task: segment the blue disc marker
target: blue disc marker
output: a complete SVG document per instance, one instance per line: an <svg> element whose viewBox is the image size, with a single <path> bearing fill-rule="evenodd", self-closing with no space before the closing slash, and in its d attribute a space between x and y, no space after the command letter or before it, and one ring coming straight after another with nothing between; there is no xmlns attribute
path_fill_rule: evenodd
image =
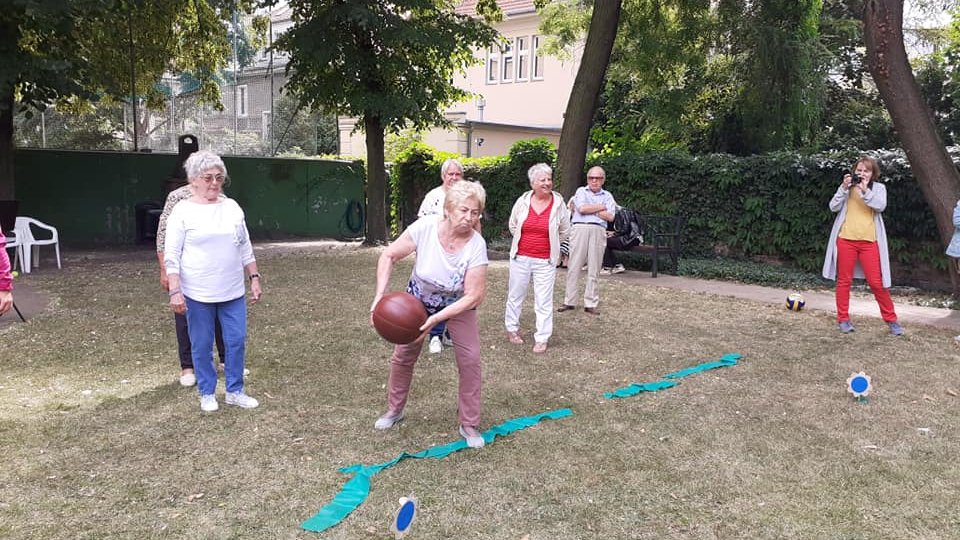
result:
<svg viewBox="0 0 960 540"><path fill-rule="evenodd" d="M847 380L847 391L849 392L855 397L862 400L872 390L871 377L862 372L852 373Z"/></svg>
<svg viewBox="0 0 960 540"><path fill-rule="evenodd" d="M395 533L395 538L402 538L410 529L416 515L416 500L412 495L409 497L404 497L399 500L400 506L395 516L391 531Z"/></svg>

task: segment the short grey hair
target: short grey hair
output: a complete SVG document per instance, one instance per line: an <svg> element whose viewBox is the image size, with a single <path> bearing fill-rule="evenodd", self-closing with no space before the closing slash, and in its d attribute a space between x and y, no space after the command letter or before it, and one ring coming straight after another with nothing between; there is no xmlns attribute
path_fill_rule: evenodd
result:
<svg viewBox="0 0 960 540"><path fill-rule="evenodd" d="M444 209L448 212L453 208L472 198L478 200L480 213L484 212L486 195L485 190L482 185L478 182L463 180L452 185L447 192L444 205Z"/></svg>
<svg viewBox="0 0 960 540"><path fill-rule="evenodd" d="M463 165L457 160L453 158L447 158L441 166L440 172L441 178L444 178L447 172L451 166L455 165L462 173L464 170Z"/></svg>
<svg viewBox="0 0 960 540"><path fill-rule="evenodd" d="M201 150L191 154L183 164L189 180L198 176L204 171L211 168L218 168L227 176L227 171L223 161L217 154L207 150Z"/></svg>
<svg viewBox="0 0 960 540"><path fill-rule="evenodd" d="M528 168L528 178L532 188L535 179L539 176L544 173L552 177L552 170L550 166L544 163L538 163Z"/></svg>

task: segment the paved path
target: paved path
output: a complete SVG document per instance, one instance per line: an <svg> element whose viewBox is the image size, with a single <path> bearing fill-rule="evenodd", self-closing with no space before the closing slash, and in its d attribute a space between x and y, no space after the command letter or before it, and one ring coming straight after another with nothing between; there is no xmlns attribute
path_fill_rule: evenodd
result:
<svg viewBox="0 0 960 540"><path fill-rule="evenodd" d="M651 278L648 272L629 271L612 276L603 276L602 279L619 279L650 286L655 286L741 298L761 302L784 304L787 295L794 291L790 290L720 281L704 280L661 274L656 278ZM919 324L952 330L960 334L960 311L942 308L924 307L898 303L895 307L900 322L905 326ZM804 292L805 308L825 311L835 313L836 309L833 292ZM866 316L880 318L879 309L872 295L861 298L851 295L850 312L853 318Z"/></svg>
<svg viewBox="0 0 960 540"><path fill-rule="evenodd" d="M14 282L14 301L16 306L28 321L33 317L43 312L46 308L49 302L48 298L43 294L27 285L18 282ZM0 329L11 324L22 323L15 310L11 309L10 311L0 317Z"/></svg>

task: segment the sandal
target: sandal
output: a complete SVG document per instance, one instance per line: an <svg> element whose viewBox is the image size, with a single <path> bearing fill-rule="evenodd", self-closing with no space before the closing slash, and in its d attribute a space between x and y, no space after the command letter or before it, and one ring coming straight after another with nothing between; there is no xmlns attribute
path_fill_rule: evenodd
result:
<svg viewBox="0 0 960 540"><path fill-rule="evenodd" d="M513 331L508 331L507 336L510 343L517 345L522 345L524 342L519 332Z"/></svg>
<svg viewBox="0 0 960 540"><path fill-rule="evenodd" d="M541 354L546 352L547 348L547 342L536 342L532 350L533 353Z"/></svg>

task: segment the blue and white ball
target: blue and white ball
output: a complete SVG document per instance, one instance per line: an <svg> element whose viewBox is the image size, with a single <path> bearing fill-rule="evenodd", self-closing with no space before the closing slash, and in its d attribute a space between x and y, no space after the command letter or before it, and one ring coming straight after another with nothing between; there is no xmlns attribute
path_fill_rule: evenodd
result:
<svg viewBox="0 0 960 540"><path fill-rule="evenodd" d="M799 311L803 309L805 305L805 301L803 295L799 293L793 293L787 296L786 302L786 306L788 310L795 311Z"/></svg>

